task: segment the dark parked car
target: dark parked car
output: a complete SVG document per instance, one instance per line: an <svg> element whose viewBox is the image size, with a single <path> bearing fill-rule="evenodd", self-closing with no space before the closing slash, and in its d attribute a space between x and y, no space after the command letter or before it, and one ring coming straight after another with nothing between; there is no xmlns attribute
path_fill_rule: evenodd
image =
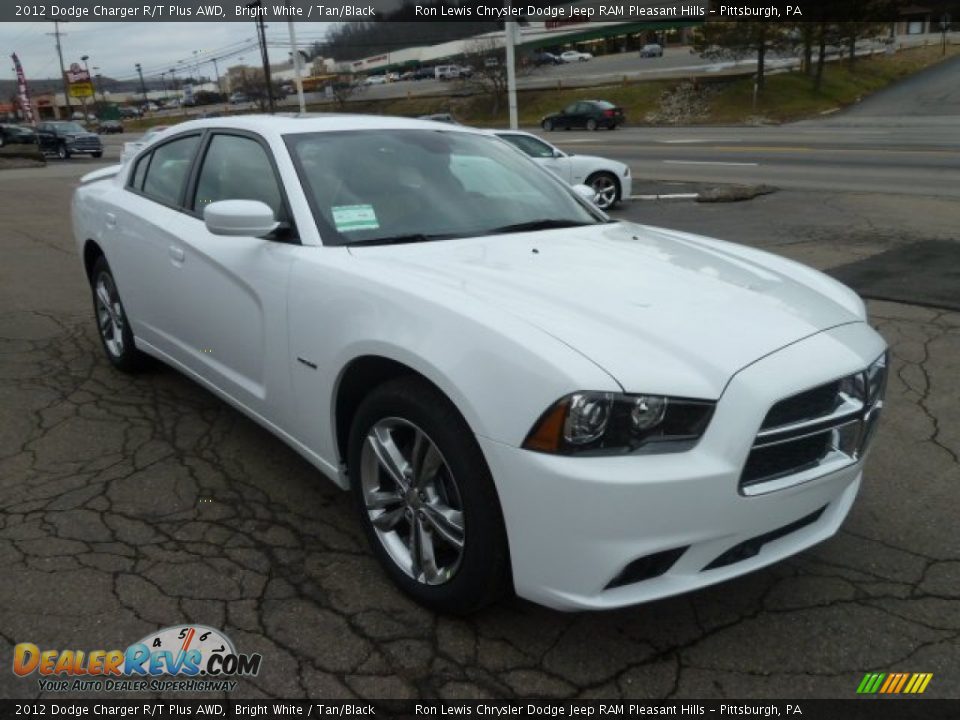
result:
<svg viewBox="0 0 960 720"><path fill-rule="evenodd" d="M562 111L544 117L541 122L542 128L547 131L558 129L585 128L592 131L603 127L612 130L624 122L625 118L622 109L609 102L601 100L585 100L572 103Z"/></svg>
<svg viewBox="0 0 960 720"><path fill-rule="evenodd" d="M639 57L643 58L652 57L662 57L664 51L662 45L655 43L651 43L643 46L639 52Z"/></svg>
<svg viewBox="0 0 960 720"><path fill-rule="evenodd" d="M97 131L101 134L108 134L123 133L124 129L122 123L117 120L105 120L100 123Z"/></svg>
<svg viewBox="0 0 960 720"><path fill-rule="evenodd" d="M534 65L538 66L547 65L556 65L563 64L563 62L558 55L545 51L544 51L533 54L532 58Z"/></svg>
<svg viewBox="0 0 960 720"><path fill-rule="evenodd" d="M128 106L119 108L119 111L121 118L128 118L132 119L139 118L142 114L139 108Z"/></svg>
<svg viewBox="0 0 960 720"><path fill-rule="evenodd" d="M417 69L414 73L413 80L434 79L436 75L434 67L422 67Z"/></svg>
<svg viewBox="0 0 960 720"><path fill-rule="evenodd" d="M67 159L76 154L89 154L96 158L100 158L103 153L103 146L100 137L95 133L90 132L78 123L70 121L41 122L37 127L37 135L41 151L48 153L55 153L60 159Z"/></svg>
<svg viewBox="0 0 960 720"><path fill-rule="evenodd" d="M29 127L13 124L0 124L0 147L9 144L36 144L36 135L33 129Z"/></svg>

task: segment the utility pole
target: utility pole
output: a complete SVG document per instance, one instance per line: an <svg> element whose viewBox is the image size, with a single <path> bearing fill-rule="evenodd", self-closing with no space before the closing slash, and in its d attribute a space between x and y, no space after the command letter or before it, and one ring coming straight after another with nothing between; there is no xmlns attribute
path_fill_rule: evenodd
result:
<svg viewBox="0 0 960 720"><path fill-rule="evenodd" d="M168 98L167 90L167 86L165 81L166 71L161 71L160 75L163 94L163 101L165 105Z"/></svg>
<svg viewBox="0 0 960 720"><path fill-rule="evenodd" d="M88 122L88 117L86 101L86 97L81 95L80 99L84 118L84 122ZM87 75L87 81L91 82L88 63L89 55L83 55L80 60L84 63L84 67Z"/></svg>
<svg viewBox="0 0 960 720"><path fill-rule="evenodd" d="M55 33L46 33L55 37L56 48L59 60L59 65L61 73L61 77L68 117L72 115L72 108L70 100L69 89L68 83L66 77L61 44L60 39L61 35L67 35L59 31L59 22L54 20L55 29Z"/></svg>
<svg viewBox="0 0 960 720"><path fill-rule="evenodd" d="M264 17L263 12L258 12L256 21L257 25L265 83L268 105L270 115L275 113L274 99L272 88L272 83L265 31ZM262 5L261 0L257 0L249 4L248 7L256 7L262 11Z"/></svg>
<svg viewBox="0 0 960 720"><path fill-rule="evenodd" d="M304 96L301 69L301 59L297 43L294 22L288 20L288 27L293 57L295 76L295 84L297 91L299 110L302 114L306 112L305 100Z"/></svg>
<svg viewBox="0 0 960 720"><path fill-rule="evenodd" d="M515 32L517 25L516 21L507 19L504 23L504 31L506 54L508 96L509 118L510 128L514 130L518 129L518 117L516 83L515 54ZM510 8L510 3L508 0L508 8Z"/></svg>
<svg viewBox="0 0 960 720"><path fill-rule="evenodd" d="M221 80L218 68L217 58L213 57L212 60L214 66L216 79L217 95L222 94Z"/></svg>
<svg viewBox="0 0 960 720"><path fill-rule="evenodd" d="M140 63L136 63L135 67L139 76L142 96L144 101L144 111L148 110L149 106L148 98L143 76L141 64Z"/></svg>

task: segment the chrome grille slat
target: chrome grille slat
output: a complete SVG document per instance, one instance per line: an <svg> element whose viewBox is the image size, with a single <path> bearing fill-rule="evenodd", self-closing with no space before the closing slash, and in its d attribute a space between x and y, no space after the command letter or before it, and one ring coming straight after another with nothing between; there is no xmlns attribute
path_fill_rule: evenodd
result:
<svg viewBox="0 0 960 720"><path fill-rule="evenodd" d="M864 406L863 402L843 393L839 393L841 404L829 415L818 417L760 430L757 435L758 440L776 436L788 434L823 424L827 425L848 418L853 418L862 413ZM755 446L760 445L759 441Z"/></svg>
<svg viewBox="0 0 960 720"><path fill-rule="evenodd" d="M800 484L858 461L865 451L872 436L878 414L882 408L886 377L887 357L886 353L867 368L849 376L820 385L779 401L770 408L755 439L741 474L739 489L743 495L759 495ZM871 370L875 382L871 385Z"/></svg>

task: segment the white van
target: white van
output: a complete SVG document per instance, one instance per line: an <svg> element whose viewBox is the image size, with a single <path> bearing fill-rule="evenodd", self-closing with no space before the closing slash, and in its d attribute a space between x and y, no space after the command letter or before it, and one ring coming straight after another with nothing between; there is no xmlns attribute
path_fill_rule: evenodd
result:
<svg viewBox="0 0 960 720"><path fill-rule="evenodd" d="M435 78L441 80L458 79L461 75L461 71L459 65L440 65L435 67Z"/></svg>

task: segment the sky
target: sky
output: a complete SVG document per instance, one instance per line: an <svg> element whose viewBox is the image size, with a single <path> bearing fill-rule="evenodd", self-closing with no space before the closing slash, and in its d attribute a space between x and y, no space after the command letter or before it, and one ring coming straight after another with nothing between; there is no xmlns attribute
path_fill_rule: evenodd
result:
<svg viewBox="0 0 960 720"><path fill-rule="evenodd" d="M259 51L256 46L256 30L254 21L245 22L178 23L134 22L104 22L60 23L65 67L87 55L91 73L96 66L104 76L123 80L136 78L135 63L141 63L146 78L159 76L160 72L175 68L177 77L184 77L196 72L194 58L200 60L200 74L214 77L213 65L208 58L216 57L221 75L228 67L241 63L255 65L260 63ZM53 22L0 23L0 47L6 60L0 79L16 79L10 54L18 53L28 80L58 77L59 71L55 43ZM272 22L266 29L271 63L288 61L289 39L286 22ZM302 47L322 38L329 23L295 23L298 43Z"/></svg>

